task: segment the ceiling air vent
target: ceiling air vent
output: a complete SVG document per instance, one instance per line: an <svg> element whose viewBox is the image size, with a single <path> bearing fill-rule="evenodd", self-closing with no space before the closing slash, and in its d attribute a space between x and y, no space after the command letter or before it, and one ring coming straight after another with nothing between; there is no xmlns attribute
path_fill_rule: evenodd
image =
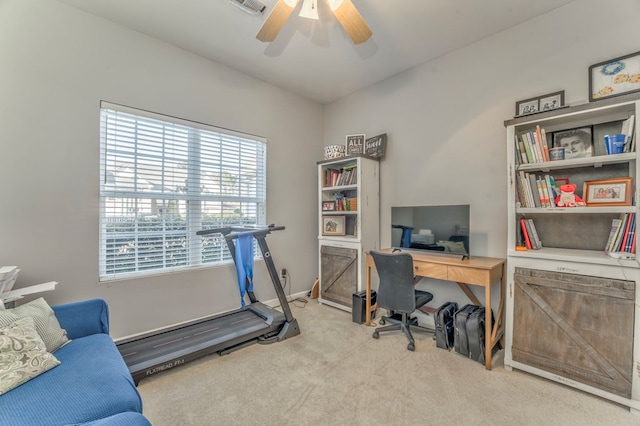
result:
<svg viewBox="0 0 640 426"><path fill-rule="evenodd" d="M229 4L230 3L238 7L242 10L253 15L262 15L266 8L266 5L256 0L229 0Z"/></svg>

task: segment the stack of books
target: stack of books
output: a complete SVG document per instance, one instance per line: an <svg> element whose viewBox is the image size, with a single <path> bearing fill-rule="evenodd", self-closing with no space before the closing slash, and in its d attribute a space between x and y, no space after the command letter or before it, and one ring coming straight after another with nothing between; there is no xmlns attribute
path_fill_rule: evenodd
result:
<svg viewBox="0 0 640 426"><path fill-rule="evenodd" d="M532 173L526 173L520 170L516 177L517 188L516 195L518 201L521 207L529 208L542 207L556 207L555 199L560 193L553 176L547 174L543 175L536 175Z"/></svg>
<svg viewBox="0 0 640 426"><path fill-rule="evenodd" d="M357 167L354 163L354 165L348 165L341 169L327 169L323 170L323 187L331 187L338 186L353 185L357 184Z"/></svg>
<svg viewBox="0 0 640 426"><path fill-rule="evenodd" d="M523 242L528 250L538 250L542 248L542 245L533 221L532 219L528 219L522 218L520 222L521 231Z"/></svg>
<svg viewBox="0 0 640 426"><path fill-rule="evenodd" d="M519 139L516 139L516 146L517 150L520 154L517 158L519 164L529 164L550 161L549 154L549 144L548 144L545 130L537 125L535 130L529 132L525 132L521 134Z"/></svg>
<svg viewBox="0 0 640 426"><path fill-rule="evenodd" d="M611 229L607 243L604 250L606 254L612 257L627 257L631 258L635 257L636 245L635 235L636 219L636 213L624 213L617 219L613 219Z"/></svg>

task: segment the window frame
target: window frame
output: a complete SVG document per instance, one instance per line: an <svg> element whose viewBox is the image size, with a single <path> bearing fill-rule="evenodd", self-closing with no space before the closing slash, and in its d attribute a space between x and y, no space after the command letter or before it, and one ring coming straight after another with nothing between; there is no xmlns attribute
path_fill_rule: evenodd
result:
<svg viewBox="0 0 640 426"><path fill-rule="evenodd" d="M263 137L108 102L101 100L100 105L99 267L99 282L157 275L226 264L233 261L223 236L217 235L196 236L196 232L201 229L225 226L261 225L266 223L267 140ZM147 157L140 153L142 144L148 151L155 150L161 154L154 156L162 172L150 172L153 178L161 179L160 191L142 190L138 184L144 169L137 164ZM165 191L165 179L174 183L179 179L165 171L165 164L171 161L165 150L168 145L181 145L180 155L187 160L180 177L185 177L183 186L170 192ZM119 161L125 163L125 158L131 162L129 171L132 176L129 183L134 189L118 188L114 171ZM131 137L123 143L124 135L115 135L113 120L117 120L118 116L135 123L135 132L123 134ZM163 131L151 136L160 138L161 142L145 140L137 134L138 127L151 123L160 127ZM174 127L182 132L178 142L168 137L166 129ZM155 262L145 267L143 253L146 243ZM176 221L178 228L184 221L184 229L167 230L171 215L181 218ZM237 206L236 211L240 211L240 219L225 215L225 206ZM224 193L224 179L227 175L234 183L234 193ZM168 247L171 243L176 245L180 254L175 264L168 260L174 249ZM118 266L118 254L125 248L127 266ZM243 178L245 170L250 170L246 175L254 178L253 184L247 185ZM218 173L217 190L210 184L213 173ZM118 218L123 224L121 228L134 225L131 231L118 230ZM125 152L119 143L134 151L118 154L118 150ZM129 200L133 202L133 209L123 210ZM163 225L161 229L150 230L157 224ZM148 213L141 213L146 201ZM149 210L148 206L155 206L157 214ZM149 217L152 224L140 224ZM174 204L173 212L169 214L172 200ZM130 244L119 246L128 238ZM219 210L219 216L217 220L213 212ZM250 155L243 159L245 151ZM122 216L115 214L117 208ZM122 213L129 210L134 213Z"/></svg>

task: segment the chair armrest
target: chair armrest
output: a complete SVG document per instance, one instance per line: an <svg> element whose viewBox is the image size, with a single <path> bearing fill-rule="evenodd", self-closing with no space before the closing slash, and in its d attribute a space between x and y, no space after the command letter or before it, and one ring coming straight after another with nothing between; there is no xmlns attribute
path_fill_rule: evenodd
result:
<svg viewBox="0 0 640 426"><path fill-rule="evenodd" d="M52 307L61 327L67 331L67 335L69 339L78 338L94 334L102 333L109 334L109 319L108 306L105 300L101 299L91 299L88 300L53 306Z"/></svg>

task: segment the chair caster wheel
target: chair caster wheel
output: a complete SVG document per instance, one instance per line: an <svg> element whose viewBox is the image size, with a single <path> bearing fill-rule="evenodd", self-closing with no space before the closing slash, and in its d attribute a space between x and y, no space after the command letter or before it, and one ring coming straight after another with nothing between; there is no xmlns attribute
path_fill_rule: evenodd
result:
<svg viewBox="0 0 640 426"><path fill-rule="evenodd" d="M407 345L407 349L411 351L415 351L415 345L411 343L410 343Z"/></svg>
<svg viewBox="0 0 640 426"><path fill-rule="evenodd" d="M377 331L373 333L372 336L375 339L379 339L379 334Z"/></svg>
<svg viewBox="0 0 640 426"><path fill-rule="evenodd" d="M385 322L384 318L381 318L379 321L380 325L385 325L386 321Z"/></svg>

